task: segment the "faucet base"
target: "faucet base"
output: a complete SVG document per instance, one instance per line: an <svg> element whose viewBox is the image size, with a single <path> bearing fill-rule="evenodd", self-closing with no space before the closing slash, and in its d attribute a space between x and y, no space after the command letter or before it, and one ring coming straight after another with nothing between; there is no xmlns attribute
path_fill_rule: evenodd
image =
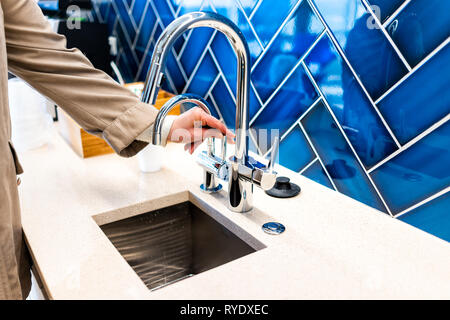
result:
<svg viewBox="0 0 450 320"><path fill-rule="evenodd" d="M201 184L200 187L201 190L206 193L214 193L220 191L222 189L222 185L220 184L219 183L216 187L210 188L205 187L205 185L203 184Z"/></svg>

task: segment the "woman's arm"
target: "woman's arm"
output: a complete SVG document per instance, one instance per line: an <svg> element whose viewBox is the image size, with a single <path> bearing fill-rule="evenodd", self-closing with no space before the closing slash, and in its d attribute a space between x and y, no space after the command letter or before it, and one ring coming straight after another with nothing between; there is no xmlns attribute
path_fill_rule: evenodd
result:
<svg viewBox="0 0 450 320"><path fill-rule="evenodd" d="M27 82L62 108L88 132L100 136L106 140L118 154L127 157L132 156L148 144L135 139L152 124L157 113L155 108L142 102L131 92L117 83L105 73L93 67L87 58L77 49L67 49L65 37L53 32L48 22L34 0L1 0L1 6L3 11L8 62L8 67L10 71Z"/></svg>

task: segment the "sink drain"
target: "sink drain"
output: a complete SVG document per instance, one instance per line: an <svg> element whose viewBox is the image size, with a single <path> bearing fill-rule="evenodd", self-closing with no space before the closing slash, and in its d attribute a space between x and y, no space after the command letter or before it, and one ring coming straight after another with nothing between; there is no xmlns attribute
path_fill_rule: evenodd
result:
<svg viewBox="0 0 450 320"><path fill-rule="evenodd" d="M273 235L277 235L282 233L285 231L285 227L283 224L275 222L267 222L269 223L265 223L262 227L262 230L266 233Z"/></svg>

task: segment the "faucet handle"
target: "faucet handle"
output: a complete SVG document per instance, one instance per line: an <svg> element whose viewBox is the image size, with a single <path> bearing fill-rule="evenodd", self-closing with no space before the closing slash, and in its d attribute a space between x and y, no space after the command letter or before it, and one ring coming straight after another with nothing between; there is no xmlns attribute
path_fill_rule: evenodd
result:
<svg viewBox="0 0 450 320"><path fill-rule="evenodd" d="M268 165L264 166L260 164L255 166L252 175L252 182L260 187L264 190L269 190L275 185L277 173L274 170L274 166L278 152L279 144L279 139L280 138L276 137L273 144Z"/></svg>
<svg viewBox="0 0 450 320"><path fill-rule="evenodd" d="M268 163L267 168L269 172L274 172L274 167L276 159L278 153L279 145L279 138L277 137L275 137L270 155L270 158Z"/></svg>

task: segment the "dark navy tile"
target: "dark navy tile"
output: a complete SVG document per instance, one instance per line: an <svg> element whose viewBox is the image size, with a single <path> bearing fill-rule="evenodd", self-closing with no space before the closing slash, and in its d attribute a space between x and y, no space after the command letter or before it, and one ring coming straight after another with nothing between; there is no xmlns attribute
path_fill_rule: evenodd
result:
<svg viewBox="0 0 450 320"><path fill-rule="evenodd" d="M167 3L166 0L156 0L158 1L153 1L153 3L160 18L164 26L165 27L166 27L174 20L174 16Z"/></svg>
<svg viewBox="0 0 450 320"><path fill-rule="evenodd" d="M259 130L262 129L270 130L274 129L279 130L281 137L291 126L313 103L318 97L318 95L308 77L300 65L291 75L274 97L264 109L257 117L255 121L251 124L252 128Z"/></svg>
<svg viewBox="0 0 450 320"><path fill-rule="evenodd" d="M449 17L450 7L450 1L446 0L415 0L408 4L406 7L387 28L397 46L401 51L409 63L413 66L417 64L450 36L450 21Z"/></svg>
<svg viewBox="0 0 450 320"><path fill-rule="evenodd" d="M99 5L99 10L100 14L104 21L108 20L107 19L108 13L109 15L109 11L111 8L111 3L109 2L101 2Z"/></svg>
<svg viewBox="0 0 450 320"><path fill-rule="evenodd" d="M377 163L397 149L395 143L377 114L373 106L367 98L351 72L329 39L325 35L318 43L305 60L306 64L324 95L339 122L345 131L355 150L363 163L367 168Z"/></svg>
<svg viewBox="0 0 450 320"><path fill-rule="evenodd" d="M182 1L176 0L171 0L172 2L173 3L178 1L179 2L179 6L181 6L179 10L178 16L181 16L187 13L193 12L196 11L200 11L201 7L204 3L204 1L200 0L193 1L191 0L186 0Z"/></svg>
<svg viewBox="0 0 450 320"><path fill-rule="evenodd" d="M371 175L379 189L386 202L394 214L398 213L423 200L450 185L450 121L443 125L395 157L372 172Z"/></svg>
<svg viewBox="0 0 450 320"><path fill-rule="evenodd" d="M138 67L135 57L135 53L130 46L130 45L125 35L125 31L123 30L122 25L118 23L115 31L116 31L118 39L120 46L123 50L124 54L125 54L129 64L129 68L134 75L137 71Z"/></svg>
<svg viewBox="0 0 450 320"><path fill-rule="evenodd" d="M153 40L156 41L156 39L151 39L152 32L156 22L156 16L151 8L149 7L145 14L144 19L142 23L142 26L137 36L136 45L136 49L142 51L144 51L147 46L148 42Z"/></svg>
<svg viewBox="0 0 450 320"><path fill-rule="evenodd" d="M334 188L327 175L326 174L319 161L316 161L301 174L308 178L329 188L334 190Z"/></svg>
<svg viewBox="0 0 450 320"><path fill-rule="evenodd" d="M113 32L113 30L117 20L117 16L116 11L112 5L111 6L109 11L108 9L108 13L105 20L108 26L108 30L111 35Z"/></svg>
<svg viewBox="0 0 450 320"><path fill-rule="evenodd" d="M380 19L382 22L384 21L394 13L396 9L400 7L405 1L406 0L370 0L368 1L371 5L376 6L378 6L379 9Z"/></svg>
<svg viewBox="0 0 450 320"><path fill-rule="evenodd" d="M122 53L119 57L118 64L118 66L121 72L122 78L124 79L125 83L129 83L134 81L134 77L131 71L129 66L129 62L126 56Z"/></svg>
<svg viewBox="0 0 450 320"><path fill-rule="evenodd" d="M116 1L112 2L115 3L118 9L118 13L120 17L120 21L122 22L129 37L131 41L133 41L136 35L136 31L134 26L132 22L127 8L123 1Z"/></svg>
<svg viewBox="0 0 450 320"><path fill-rule="evenodd" d="M259 56L262 50L245 15L236 3L235 1L229 1L225 2L221 0L210 0L218 13L226 17L232 21L240 30L243 34L247 42L252 60Z"/></svg>
<svg viewBox="0 0 450 320"><path fill-rule="evenodd" d="M263 45L265 46L269 43L271 39L285 19L288 15L289 11L295 6L298 0L286 0L280 1L266 0L262 0L262 2L256 11L251 20L256 32L258 35Z"/></svg>
<svg viewBox="0 0 450 320"><path fill-rule="evenodd" d="M153 38L155 42L155 45L157 41L161 35L163 31L163 29L158 23L158 26L156 30Z"/></svg>
<svg viewBox="0 0 450 320"><path fill-rule="evenodd" d="M150 50L145 57L143 62L142 65L140 72L137 76L137 81L145 81L150 64L152 55L152 52L153 46L151 46Z"/></svg>
<svg viewBox="0 0 450 320"><path fill-rule="evenodd" d="M399 141L402 145L416 136L448 114L450 113L450 46L449 44L437 54L382 100L378 105L381 112Z"/></svg>
<svg viewBox="0 0 450 320"><path fill-rule="evenodd" d="M236 84L237 80L236 76L237 70L237 64L236 57L228 41L225 36L217 32L212 42L211 47L218 62L219 66L223 73L232 91L234 96L236 95ZM249 104L249 117L251 120L257 112L261 106L257 98L253 88L250 89Z"/></svg>
<svg viewBox="0 0 450 320"><path fill-rule="evenodd" d="M312 161L315 157L315 155L302 131L299 126L295 126L291 132L281 141L279 149L279 163L293 171L298 172Z"/></svg>
<svg viewBox="0 0 450 320"><path fill-rule="evenodd" d="M175 13L178 11L179 7L184 5L183 2L185 2L189 3L189 1L177 0L167 0L167 1L172 8Z"/></svg>
<svg viewBox="0 0 450 320"><path fill-rule="evenodd" d="M206 46L213 32L211 28L201 27L193 30L191 35L187 41L186 46L183 52L182 56L180 60L182 64L187 76L189 77L197 64L199 59L206 48Z"/></svg>
<svg viewBox="0 0 450 320"><path fill-rule="evenodd" d="M234 0L236 1L240 1L242 7L247 15L248 16L250 15L258 2L258 0Z"/></svg>
<svg viewBox="0 0 450 320"><path fill-rule="evenodd" d="M263 102L266 101L274 90L280 84L287 74L291 71L298 60L307 50L313 43L317 37L324 29L322 24L312 11L307 1L303 1L289 20L253 71L252 78L258 92Z"/></svg>
<svg viewBox="0 0 450 320"><path fill-rule="evenodd" d="M131 12L134 20L137 26L139 26L142 17L144 13L144 10L146 6L146 1L138 0L134 1L134 5ZM151 6L148 6L148 10L152 10Z"/></svg>
<svg viewBox="0 0 450 320"><path fill-rule="evenodd" d="M447 193L399 217L399 219L409 224L443 239L450 242L450 194L448 191Z"/></svg>
<svg viewBox="0 0 450 320"><path fill-rule="evenodd" d="M186 84L184 80L183 76L179 68L175 58L172 51L168 55L166 63L166 71L168 71L177 91L177 92L181 92Z"/></svg>
<svg viewBox="0 0 450 320"><path fill-rule="evenodd" d="M213 28L201 27L192 30L186 44L180 60L187 75L189 78L197 63L200 57L206 48L206 46L211 37L213 33ZM212 8L207 1L200 10L202 11L206 11L213 12ZM182 39L182 37L179 38ZM179 50L176 51L179 52Z"/></svg>
<svg viewBox="0 0 450 320"><path fill-rule="evenodd" d="M236 109L235 104L227 88L221 77L216 84L212 91L212 95L217 104L218 107L228 128L235 129L235 125Z"/></svg>
<svg viewBox="0 0 450 320"><path fill-rule="evenodd" d="M194 93L204 97L208 91L217 75L218 71L209 53L206 53L189 86L186 91L189 93Z"/></svg>
<svg viewBox="0 0 450 320"><path fill-rule="evenodd" d="M342 0L338 1L330 0L314 0L322 15L339 42L353 68L360 78L369 93L374 100L378 98L402 77L408 71L396 53L394 49L380 30L372 27L368 20L371 17L359 0ZM348 10L348 8L353 8L353 10Z"/></svg>
<svg viewBox="0 0 450 320"><path fill-rule="evenodd" d="M301 121L312 143L339 191L368 205L385 212L386 211L382 202L372 185L354 156L350 148L324 105L320 101Z"/></svg>
<svg viewBox="0 0 450 320"><path fill-rule="evenodd" d="M99 6L97 5L99 4L93 3L93 6L91 10L90 11L91 17L88 18L88 21L95 22L102 22L102 18L98 10Z"/></svg>
<svg viewBox="0 0 450 320"><path fill-rule="evenodd" d="M232 48L227 39L224 35L217 32L211 44L211 48L225 77L226 77L235 96L236 88L236 79L237 65L236 56Z"/></svg>
<svg viewBox="0 0 450 320"><path fill-rule="evenodd" d="M213 116L218 119L220 119L220 116L217 111L211 98L208 96L206 100L208 102L208 106L210 110L212 116Z"/></svg>

